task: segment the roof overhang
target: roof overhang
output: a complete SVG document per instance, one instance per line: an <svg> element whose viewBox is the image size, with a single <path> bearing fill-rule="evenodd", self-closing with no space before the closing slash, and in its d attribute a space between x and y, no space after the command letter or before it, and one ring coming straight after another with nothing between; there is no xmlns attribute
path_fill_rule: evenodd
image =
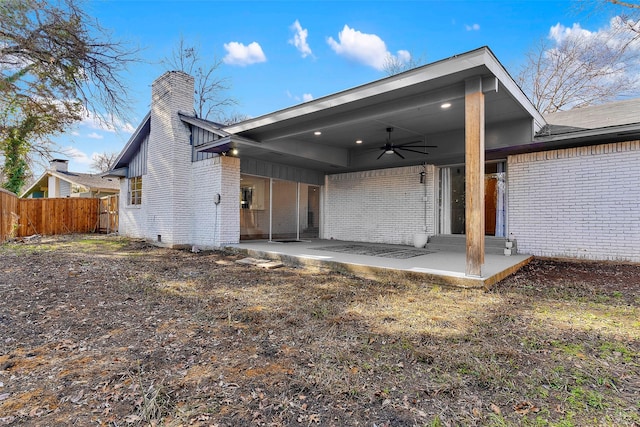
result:
<svg viewBox="0 0 640 427"><path fill-rule="evenodd" d="M101 177L105 178L112 177L119 178L123 178L127 177L128 167L121 167L119 168L110 170L107 172L100 175Z"/></svg>
<svg viewBox="0 0 640 427"><path fill-rule="evenodd" d="M464 161L464 118L465 84L470 79L481 78L485 100L485 142L488 150L531 143L534 135L545 123L544 119L531 103L488 48L485 47L423 66L374 82L223 128L232 137L218 141L209 150L239 149L239 156L308 168L328 173L389 167L423 163L445 164ZM387 139L387 127L394 127L391 137L395 145L418 140L438 147L427 150L428 154L409 153L404 160L396 156L378 156ZM445 103L451 104L447 110L440 107Z"/></svg>
<svg viewBox="0 0 640 427"><path fill-rule="evenodd" d="M148 112L138 127L132 135L114 163L113 169L116 170L127 166L129 162L138 151L143 139L150 133L150 119L151 113Z"/></svg>
<svg viewBox="0 0 640 427"><path fill-rule="evenodd" d="M48 185L48 175L49 177L48 171L45 171L42 175L29 186L20 196L20 198L24 198L36 191L39 188L43 187L45 184Z"/></svg>

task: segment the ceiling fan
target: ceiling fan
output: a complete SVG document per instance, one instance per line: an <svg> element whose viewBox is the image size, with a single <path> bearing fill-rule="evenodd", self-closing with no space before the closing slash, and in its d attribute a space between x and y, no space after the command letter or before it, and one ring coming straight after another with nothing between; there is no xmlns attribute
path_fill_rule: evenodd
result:
<svg viewBox="0 0 640 427"><path fill-rule="evenodd" d="M424 144L424 141L414 141L402 144L393 144L391 141L391 133L395 129L392 127L387 127L386 130L388 134L387 140L384 146L378 148L384 151L376 158L379 159L385 154L395 154L405 160L405 157L398 151L401 150L422 154L428 154L427 152L417 150L420 149L433 148L437 148L437 146L429 145L413 145L416 144Z"/></svg>

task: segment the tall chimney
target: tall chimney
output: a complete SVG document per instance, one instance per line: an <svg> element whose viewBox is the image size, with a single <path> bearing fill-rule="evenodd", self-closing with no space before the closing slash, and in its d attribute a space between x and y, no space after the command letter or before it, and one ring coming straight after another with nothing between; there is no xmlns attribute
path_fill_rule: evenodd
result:
<svg viewBox="0 0 640 427"><path fill-rule="evenodd" d="M68 171L68 163L69 161L65 159L52 159L50 162L50 169L57 171L65 172Z"/></svg>

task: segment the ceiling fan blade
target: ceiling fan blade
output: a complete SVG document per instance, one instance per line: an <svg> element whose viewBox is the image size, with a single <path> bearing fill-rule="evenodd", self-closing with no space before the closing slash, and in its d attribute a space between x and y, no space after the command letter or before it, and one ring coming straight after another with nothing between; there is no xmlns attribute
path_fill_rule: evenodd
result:
<svg viewBox="0 0 640 427"><path fill-rule="evenodd" d="M430 154L427 152L416 150L409 148L400 147L396 147L396 150L402 150L416 153L421 154Z"/></svg>
<svg viewBox="0 0 640 427"><path fill-rule="evenodd" d="M415 146L412 144L419 144L417 143L424 144L424 141L412 141L414 142L409 142L401 144L396 145L396 147L412 146L416 148L437 148L437 146L433 145L425 145Z"/></svg>
<svg viewBox="0 0 640 427"><path fill-rule="evenodd" d="M396 150L395 148L393 152L397 155L403 159L405 159L405 157L397 151Z"/></svg>
<svg viewBox="0 0 640 427"><path fill-rule="evenodd" d="M376 160L380 159L384 154L386 154L385 150L384 152L383 150L379 156L378 156Z"/></svg>

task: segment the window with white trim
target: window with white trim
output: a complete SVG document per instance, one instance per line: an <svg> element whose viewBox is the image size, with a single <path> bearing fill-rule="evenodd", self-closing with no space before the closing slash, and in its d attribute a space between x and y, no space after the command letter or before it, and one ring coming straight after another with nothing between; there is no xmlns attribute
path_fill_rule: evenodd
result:
<svg viewBox="0 0 640 427"><path fill-rule="evenodd" d="M129 179L129 205L141 205L142 185L142 176L137 177L133 177Z"/></svg>

